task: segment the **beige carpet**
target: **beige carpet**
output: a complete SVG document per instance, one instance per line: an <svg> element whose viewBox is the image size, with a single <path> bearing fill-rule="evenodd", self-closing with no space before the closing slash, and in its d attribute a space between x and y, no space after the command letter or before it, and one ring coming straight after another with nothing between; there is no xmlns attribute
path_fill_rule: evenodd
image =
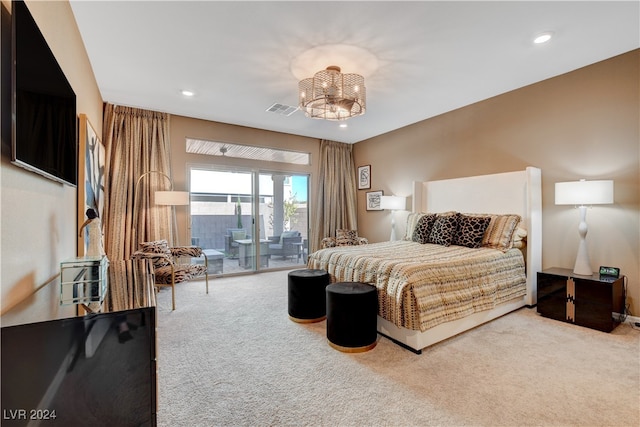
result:
<svg viewBox="0 0 640 427"><path fill-rule="evenodd" d="M289 321L287 311L287 275L287 271L210 280L210 295L204 293L204 283L195 282L178 286L177 310L172 313L170 292L165 290L158 294L159 426L611 426L640 426L640 332L625 324L608 334L543 318L530 309L522 309L425 350L422 355L416 355L379 336L377 347L367 353L347 354L336 351L327 344L325 334L326 322L304 325Z"/></svg>

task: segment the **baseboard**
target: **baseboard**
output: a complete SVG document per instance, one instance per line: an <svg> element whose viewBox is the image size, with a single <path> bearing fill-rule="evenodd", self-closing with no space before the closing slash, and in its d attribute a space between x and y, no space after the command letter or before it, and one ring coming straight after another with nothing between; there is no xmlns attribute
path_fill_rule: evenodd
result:
<svg viewBox="0 0 640 427"><path fill-rule="evenodd" d="M633 325L636 323L640 323L640 317L627 315L624 322L622 323ZM613 312L614 320L615 318L619 319L621 316L619 313Z"/></svg>
<svg viewBox="0 0 640 427"><path fill-rule="evenodd" d="M640 317L634 316L627 316L624 323L627 323L632 325L635 323L640 323Z"/></svg>

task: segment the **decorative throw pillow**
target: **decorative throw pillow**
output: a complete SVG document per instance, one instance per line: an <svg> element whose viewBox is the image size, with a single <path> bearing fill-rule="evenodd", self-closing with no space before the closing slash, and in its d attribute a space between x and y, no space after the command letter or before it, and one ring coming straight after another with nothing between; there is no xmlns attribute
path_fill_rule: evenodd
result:
<svg viewBox="0 0 640 427"><path fill-rule="evenodd" d="M471 216L490 216L491 220L484 235L482 243L482 247L486 247L500 250L504 252L513 247L513 239L514 233L518 225L521 221L521 216L516 214L465 214Z"/></svg>
<svg viewBox="0 0 640 427"><path fill-rule="evenodd" d="M424 244L424 243L428 243L430 233L432 229L437 216L436 214L423 214L418 221L414 228L412 236L412 241Z"/></svg>
<svg viewBox="0 0 640 427"><path fill-rule="evenodd" d="M459 217L458 228L452 244L472 248L480 248L486 230L491 220L490 216L482 217L474 217L461 214Z"/></svg>
<svg viewBox="0 0 640 427"><path fill-rule="evenodd" d="M415 228L420 220L426 213L421 212L417 213L413 212L408 214L407 219L405 235L403 240L409 240L409 241L413 240L413 235Z"/></svg>
<svg viewBox="0 0 640 427"><path fill-rule="evenodd" d="M339 229L336 232L336 243L338 246L351 245L357 245L358 243L357 230Z"/></svg>
<svg viewBox="0 0 640 427"><path fill-rule="evenodd" d="M513 235L513 242L520 242L524 240L527 236L527 230L521 227L522 224L519 224L519 225L516 229Z"/></svg>
<svg viewBox="0 0 640 427"><path fill-rule="evenodd" d="M525 240L527 236L527 230L521 227L522 223L520 223L518 227L516 229L513 235L512 244L514 248L518 248L521 249L525 247Z"/></svg>
<svg viewBox="0 0 640 427"><path fill-rule="evenodd" d="M165 254L169 258L153 258L153 264L155 268L166 266L170 264L171 254L168 244L168 240L157 240L159 241L144 242L140 243L140 250L146 253L150 253Z"/></svg>
<svg viewBox="0 0 640 427"><path fill-rule="evenodd" d="M483 246L506 251L512 247L512 241L514 232L521 219L520 215L510 214L508 215L496 215L490 223L483 239Z"/></svg>
<svg viewBox="0 0 640 427"><path fill-rule="evenodd" d="M438 214L436 218L429 236L428 243L438 244L444 246L450 246L452 243L457 230L458 220L459 214L455 213L456 214Z"/></svg>

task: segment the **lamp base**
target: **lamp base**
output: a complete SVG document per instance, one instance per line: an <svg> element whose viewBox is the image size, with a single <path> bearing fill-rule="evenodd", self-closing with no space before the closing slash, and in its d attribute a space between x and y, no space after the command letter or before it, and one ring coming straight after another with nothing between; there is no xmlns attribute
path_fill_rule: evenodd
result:
<svg viewBox="0 0 640 427"><path fill-rule="evenodd" d="M396 236L395 225L395 221L394 212L392 209L391 214L391 228L390 241L392 241L392 242L397 240Z"/></svg>
<svg viewBox="0 0 640 427"><path fill-rule="evenodd" d="M590 263L589 257L587 249L586 240L582 239L579 246L577 255L573 270L574 274L581 275L591 276L593 273Z"/></svg>
<svg viewBox="0 0 640 427"><path fill-rule="evenodd" d="M581 221L579 225L580 242L573 272L578 275L592 276L593 272L590 263L586 239L587 232L588 230L586 220L586 206L580 206L579 208L581 217Z"/></svg>

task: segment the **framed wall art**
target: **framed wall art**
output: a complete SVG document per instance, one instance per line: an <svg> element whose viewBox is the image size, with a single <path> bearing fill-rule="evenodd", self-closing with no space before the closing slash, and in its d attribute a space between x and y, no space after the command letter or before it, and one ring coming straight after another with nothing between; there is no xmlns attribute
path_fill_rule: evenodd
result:
<svg viewBox="0 0 640 427"><path fill-rule="evenodd" d="M371 165L365 165L358 167L357 172L358 190L371 188Z"/></svg>
<svg viewBox="0 0 640 427"><path fill-rule="evenodd" d="M79 114L79 131L78 194L78 228L80 228L86 219L86 210L92 207L97 213L99 218L102 220L104 212L105 168L106 157L105 148L92 125L85 114ZM78 246L77 248L78 256L82 256L86 253L88 242L88 233L83 233L83 238L78 240Z"/></svg>
<svg viewBox="0 0 640 427"><path fill-rule="evenodd" d="M382 210L381 205L381 198L383 194L383 191L374 191L366 193L366 211L378 211Z"/></svg>

